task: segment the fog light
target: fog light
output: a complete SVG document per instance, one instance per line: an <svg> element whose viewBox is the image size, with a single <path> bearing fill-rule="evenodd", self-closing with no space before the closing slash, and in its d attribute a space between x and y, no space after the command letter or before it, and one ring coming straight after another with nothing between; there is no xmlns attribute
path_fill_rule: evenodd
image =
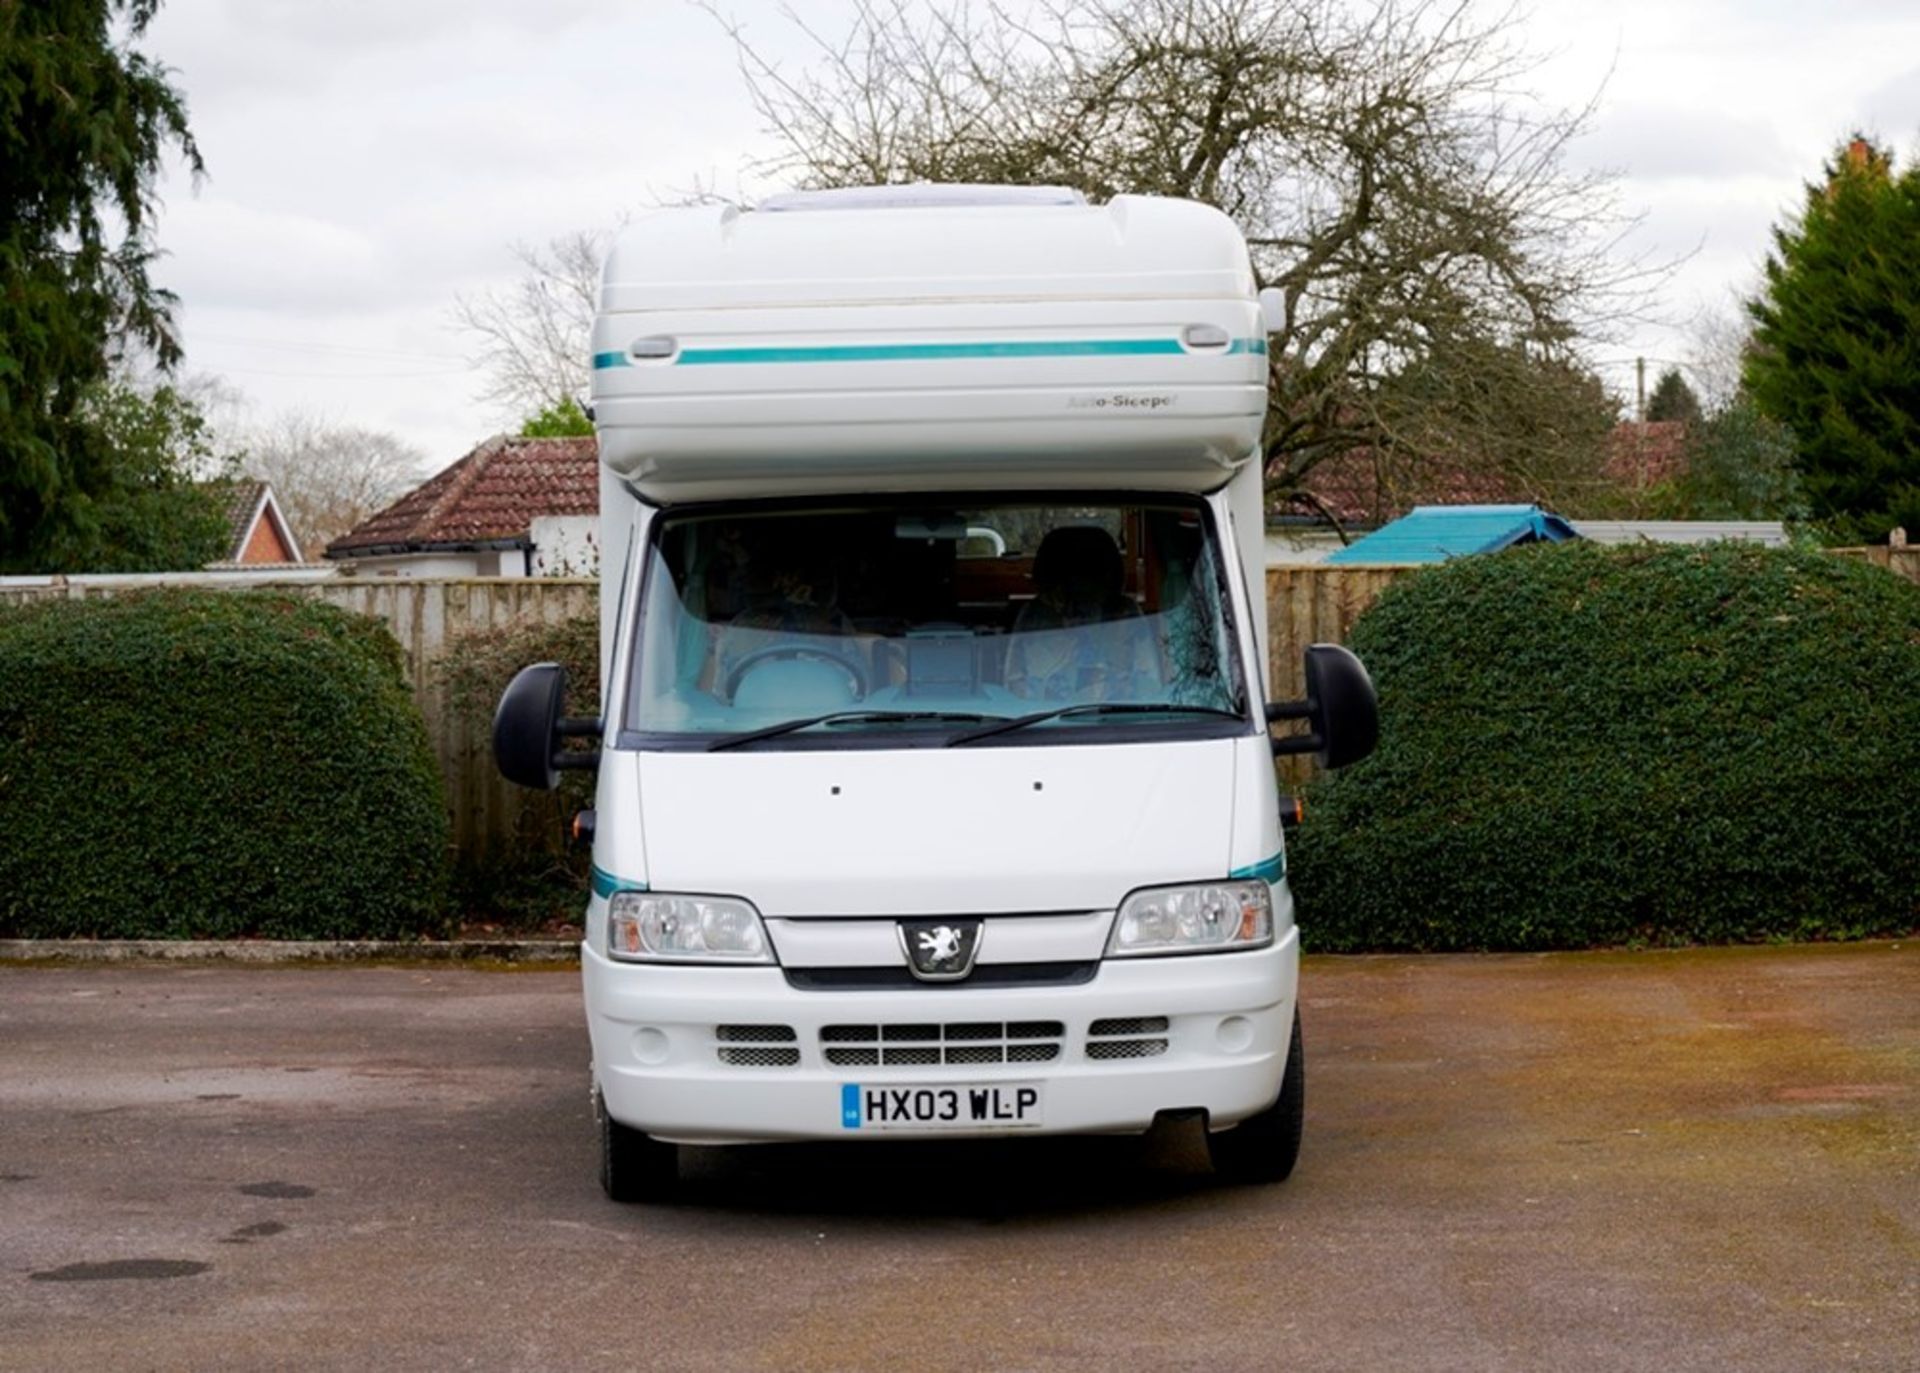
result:
<svg viewBox="0 0 1920 1373"><path fill-rule="evenodd" d="M652 1027L642 1027L635 1031L633 1038L633 1049L636 1059L650 1065L662 1063L668 1058L671 1046L669 1038L662 1030Z"/></svg>
<svg viewBox="0 0 1920 1373"><path fill-rule="evenodd" d="M1220 1048L1229 1053L1242 1053L1253 1043L1254 1033L1252 1024L1245 1016L1228 1016L1220 1022L1216 1030L1216 1038Z"/></svg>

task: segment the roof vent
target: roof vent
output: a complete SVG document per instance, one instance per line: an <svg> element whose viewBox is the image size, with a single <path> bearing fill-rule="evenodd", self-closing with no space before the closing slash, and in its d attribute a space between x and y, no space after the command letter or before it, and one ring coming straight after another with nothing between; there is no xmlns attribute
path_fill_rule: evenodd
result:
<svg viewBox="0 0 1920 1373"><path fill-rule="evenodd" d="M776 194L757 205L760 211L785 212L828 210L944 208L1011 206L1084 206L1087 202L1081 193L1068 187L967 184L918 183L906 185L843 188Z"/></svg>

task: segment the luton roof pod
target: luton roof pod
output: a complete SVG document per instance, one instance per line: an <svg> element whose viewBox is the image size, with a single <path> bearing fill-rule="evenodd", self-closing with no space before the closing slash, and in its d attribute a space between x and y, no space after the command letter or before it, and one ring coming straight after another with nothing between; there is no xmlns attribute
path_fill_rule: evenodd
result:
<svg viewBox="0 0 1920 1373"><path fill-rule="evenodd" d="M1265 408L1266 329L1243 236L1223 213L1193 202L1124 195L1097 206L1062 188L919 186L781 195L750 211L718 206L664 211L631 225L607 260L593 340L593 402L602 458L611 474L654 505L737 496L892 490L1126 488L1197 492L1218 489L1257 451Z"/></svg>

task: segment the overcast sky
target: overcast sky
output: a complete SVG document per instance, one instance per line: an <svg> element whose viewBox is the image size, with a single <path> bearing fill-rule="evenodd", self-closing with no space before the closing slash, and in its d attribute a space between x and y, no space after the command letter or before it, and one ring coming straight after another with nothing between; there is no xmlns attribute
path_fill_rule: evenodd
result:
<svg viewBox="0 0 1920 1373"><path fill-rule="evenodd" d="M180 294L189 370L220 375L247 395L256 419L293 406L403 437L440 468L510 420L480 403L473 345L448 318L455 296L508 285L517 273L508 246L599 226L698 183L737 188L742 166L770 149L750 108L726 34L705 14L678 0L167 0L142 46L176 71L210 175L197 193L178 175L165 182L158 279ZM1725 304L1756 277L1772 224L1791 211L1833 144L1856 125L1880 134L1906 159L1920 152L1920 4L1913 0L1534 0L1524 26L1530 45L1546 58L1533 83L1547 100L1578 106L1604 83L1599 113L1579 156L1624 173L1624 205L1646 216L1636 245L1665 258L1687 257L1670 288L1672 322L1596 352L1610 384L1629 395L1634 353L1685 361L1693 315ZM726 7L768 53L804 61L806 42L769 2L738 0ZM804 0L795 8L825 31L843 26L844 0Z"/></svg>

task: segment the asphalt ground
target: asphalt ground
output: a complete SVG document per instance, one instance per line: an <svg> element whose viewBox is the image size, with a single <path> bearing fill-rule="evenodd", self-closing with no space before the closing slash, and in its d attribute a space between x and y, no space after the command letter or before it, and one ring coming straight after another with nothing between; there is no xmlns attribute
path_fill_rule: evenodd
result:
<svg viewBox="0 0 1920 1373"><path fill-rule="evenodd" d="M377 1367L1484 1369L1910 1369L1920 1366L1920 947L1904 944L1559 956L1309 959L1303 980L1309 1104L1305 1155L1291 1182L1273 1188L1221 1187L1208 1177L1194 1136L919 1146L857 1144L693 1151L686 1200L671 1207L619 1207L603 1200L595 1178L577 974L432 968L0 967L0 1367L30 1369Z"/></svg>

